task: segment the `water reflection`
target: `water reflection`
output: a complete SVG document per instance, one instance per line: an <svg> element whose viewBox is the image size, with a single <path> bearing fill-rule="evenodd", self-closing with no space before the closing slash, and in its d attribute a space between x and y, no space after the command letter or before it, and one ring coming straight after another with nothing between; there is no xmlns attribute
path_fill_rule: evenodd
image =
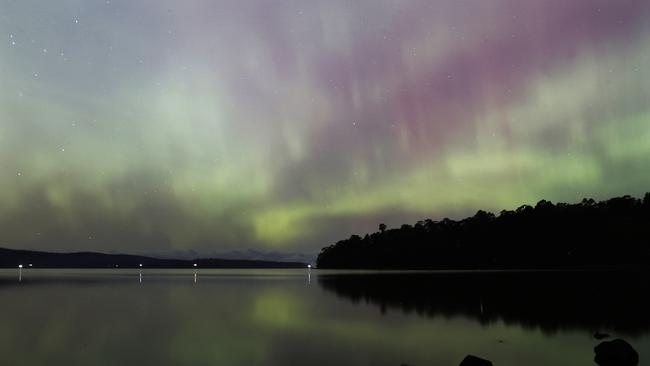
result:
<svg viewBox="0 0 650 366"><path fill-rule="evenodd" d="M648 275L644 272L549 272L541 273L519 272L461 272L457 273L410 273L323 275L318 277L319 284L326 290L354 303L364 302L377 307L383 313L394 310L431 317L441 316L447 318L462 316L486 324L503 321L509 324L518 324L531 328L538 327L546 332L570 329L593 331L604 329L635 335L647 333L650 329L650 299L647 295L650 288Z"/></svg>
<svg viewBox="0 0 650 366"><path fill-rule="evenodd" d="M599 292L591 293L586 289L566 294L581 281L556 278L546 289L529 276L501 278L502 284L473 276L389 275L338 275L316 270L201 270L201 281L198 281L198 269L175 271L146 269L146 281L139 282L144 270L113 269L101 271L73 270L32 270L18 284L14 268L0 273L0 352L3 356L1 365L181 365L282 366L300 363L318 366L343 365L397 366L401 364L456 366L468 352L484 356L500 366L571 366L592 364L595 341L584 329L603 324L615 324L617 328L638 334L627 338L643 357L650 348L650 337L641 334L647 329L647 318L638 319L639 325L630 327L613 315L603 321L593 321L595 309L582 314L560 308L593 303L599 312L608 307L616 313L622 308L637 315L647 303L623 293L636 288L629 282L611 290L608 284L598 286ZM545 311L542 306L530 307L532 299L549 296ZM602 299L616 295L622 304ZM542 329L560 329L554 334L542 333ZM615 336L622 335L603 327Z"/></svg>

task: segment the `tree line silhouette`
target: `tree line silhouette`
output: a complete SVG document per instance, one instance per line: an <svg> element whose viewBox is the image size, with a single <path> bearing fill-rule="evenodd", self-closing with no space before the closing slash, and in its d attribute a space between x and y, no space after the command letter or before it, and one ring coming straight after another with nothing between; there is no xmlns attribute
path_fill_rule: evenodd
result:
<svg viewBox="0 0 650 366"><path fill-rule="evenodd" d="M422 220L413 225L406 224L397 229L387 229L385 224L379 224L379 231L362 237L354 235L333 245L323 248L317 259L318 268L359 269L427 269L554 268L576 268L614 266L647 266L650 258L650 193L646 193L642 200L627 195L599 202L592 199L584 199L577 204L560 203L554 204L546 200L539 201L535 206L524 205L514 210L503 210L498 216L480 209L474 216L457 221L446 218L440 221Z"/></svg>

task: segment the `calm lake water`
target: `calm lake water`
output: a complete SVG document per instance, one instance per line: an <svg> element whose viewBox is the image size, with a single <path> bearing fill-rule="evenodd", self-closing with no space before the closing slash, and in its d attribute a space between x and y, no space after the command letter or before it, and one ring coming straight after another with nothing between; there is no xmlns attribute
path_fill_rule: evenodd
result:
<svg viewBox="0 0 650 366"><path fill-rule="evenodd" d="M650 329L647 276L633 273L625 275L571 273L526 274L522 273L386 273L286 270L144 270L141 277L138 270L53 270L23 269L20 283L18 270L0 270L0 365L14 365L367 365L456 366L469 353L493 360L495 366L520 365L593 365L594 331L605 331L630 342L640 354L642 365L650 365Z"/></svg>

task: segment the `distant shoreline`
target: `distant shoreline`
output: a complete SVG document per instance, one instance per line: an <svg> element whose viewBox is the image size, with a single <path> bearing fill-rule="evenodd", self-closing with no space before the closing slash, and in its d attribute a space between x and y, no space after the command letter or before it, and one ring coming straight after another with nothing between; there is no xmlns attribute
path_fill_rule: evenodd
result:
<svg viewBox="0 0 650 366"><path fill-rule="evenodd" d="M96 252L86 252L58 253L0 248L0 268L30 268L91 269L114 268L148 268L171 269L197 268L305 268L307 264L299 262L281 262L260 260L208 258L199 258L187 260L183 259L166 259L144 256L121 254L108 254Z"/></svg>

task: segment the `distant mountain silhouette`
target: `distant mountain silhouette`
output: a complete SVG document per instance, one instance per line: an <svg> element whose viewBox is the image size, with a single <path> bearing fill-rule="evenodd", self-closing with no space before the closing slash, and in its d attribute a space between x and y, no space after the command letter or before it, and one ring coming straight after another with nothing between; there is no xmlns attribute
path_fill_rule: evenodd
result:
<svg viewBox="0 0 650 366"><path fill-rule="evenodd" d="M554 204L545 200L538 202L535 207L524 205L513 211L504 210L498 216L481 210L472 217L457 221L445 218L441 221L426 220L417 222L414 226L404 224L398 229L386 230L386 225L380 223L378 232L362 237L355 235L323 249L317 259L318 268L377 269L430 269L453 268L481 269L498 268L560 268L622 266L647 266L650 258L650 192L642 200L628 196L613 198L600 203L588 198L577 204L558 203Z"/></svg>
<svg viewBox="0 0 650 366"><path fill-rule="evenodd" d="M190 249L182 250L151 250L137 254L152 257L163 259L169 258L176 259L191 260L197 258L213 258L228 259L282 262L313 263L318 253L315 251L308 253L287 251L263 250L248 248L242 248L240 249L224 251L214 250L203 250L199 251Z"/></svg>
<svg viewBox="0 0 650 366"><path fill-rule="evenodd" d="M581 330L590 333L605 331L637 336L650 332L650 276L648 271L535 271L446 272L392 272L374 273L318 274L318 283L326 290L355 303L365 303L376 307L381 313L394 312L414 313L426 317L465 317L487 325L502 321L508 324L518 324L526 328L537 328L549 333L565 330Z"/></svg>
<svg viewBox="0 0 650 366"><path fill-rule="evenodd" d="M189 260L177 259L162 259L144 256L117 254L108 254L92 252L60 253L20 250L16 250L0 248L0 268L15 268L21 264L27 268L30 264L35 268L136 268L141 264L147 268L192 268L195 263L201 268L304 268L307 264L296 262L282 262L251 260L223 259L213 258L201 258Z"/></svg>

